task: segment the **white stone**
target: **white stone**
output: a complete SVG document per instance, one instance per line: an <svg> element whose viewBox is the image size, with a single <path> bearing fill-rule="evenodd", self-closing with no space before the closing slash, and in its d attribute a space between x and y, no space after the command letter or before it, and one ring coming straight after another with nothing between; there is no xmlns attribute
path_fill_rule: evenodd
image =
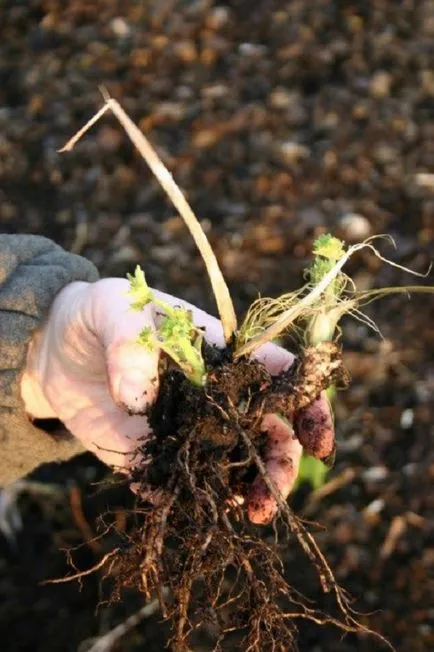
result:
<svg viewBox="0 0 434 652"><path fill-rule="evenodd" d="M344 232L345 238L351 242L361 242L370 236L372 232L371 225L368 219L362 215L355 213L348 213L340 219L339 223Z"/></svg>
<svg viewBox="0 0 434 652"><path fill-rule="evenodd" d="M120 17L114 17L110 23L110 27L113 32L116 36L120 38L124 38L128 37L131 33L131 29L129 25L124 18Z"/></svg>

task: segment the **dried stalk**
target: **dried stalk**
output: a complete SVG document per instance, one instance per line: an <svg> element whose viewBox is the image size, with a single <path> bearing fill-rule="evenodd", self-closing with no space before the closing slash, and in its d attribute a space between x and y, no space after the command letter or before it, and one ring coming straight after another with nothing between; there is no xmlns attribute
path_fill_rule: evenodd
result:
<svg viewBox="0 0 434 652"><path fill-rule="evenodd" d="M230 342L237 328L237 320L230 293L210 244L198 220L179 187L151 144L126 113L118 102L103 92L106 103L58 152L71 151L84 134L110 109L120 123L135 146L184 220L203 258L211 283L223 329L226 342Z"/></svg>

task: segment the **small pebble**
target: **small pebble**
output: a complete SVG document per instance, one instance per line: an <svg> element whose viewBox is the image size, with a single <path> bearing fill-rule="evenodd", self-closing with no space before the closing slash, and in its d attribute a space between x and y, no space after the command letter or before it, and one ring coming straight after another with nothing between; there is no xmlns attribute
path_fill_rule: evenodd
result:
<svg viewBox="0 0 434 652"><path fill-rule="evenodd" d="M129 262L133 263L140 260L140 254L134 246L129 245L122 246L114 252L111 258L111 263Z"/></svg>
<svg viewBox="0 0 434 652"><path fill-rule="evenodd" d="M17 215L17 210L15 205L7 201L1 202L0 200L0 222L8 222L13 220Z"/></svg>
<svg viewBox="0 0 434 652"><path fill-rule="evenodd" d="M362 215L355 213L348 213L340 218L339 225L344 233L344 239L350 242L360 242L369 237L372 233L372 228L368 219Z"/></svg>
<svg viewBox="0 0 434 652"><path fill-rule="evenodd" d="M269 97L269 102L272 107L276 109L286 109L290 107L293 103L293 93L282 87L276 87L271 93Z"/></svg>
<svg viewBox="0 0 434 652"><path fill-rule="evenodd" d="M363 443L363 438L360 434L356 434L351 436L347 439L340 442L339 445L339 450L346 453L351 453L356 451L362 447Z"/></svg>
<svg viewBox="0 0 434 652"><path fill-rule="evenodd" d="M385 71L379 71L371 78L369 88L371 95L377 99L382 99L390 95L392 80L391 74Z"/></svg>
<svg viewBox="0 0 434 652"><path fill-rule="evenodd" d="M422 88L426 95L430 96L434 96L434 70L423 70L421 73Z"/></svg>
<svg viewBox="0 0 434 652"><path fill-rule="evenodd" d="M229 86L222 84L214 84L210 86L205 86L202 90L202 94L205 98L214 100L223 98L228 95L229 91Z"/></svg>
<svg viewBox="0 0 434 652"><path fill-rule="evenodd" d="M417 173L414 177L415 183L420 187L431 190L434 190L434 173Z"/></svg>
<svg viewBox="0 0 434 652"><path fill-rule="evenodd" d="M364 509L364 513L367 515L374 515L378 514L383 510L385 506L385 501L380 498L373 501Z"/></svg>
<svg viewBox="0 0 434 652"><path fill-rule="evenodd" d="M127 38L131 33L131 29L127 22L126 22L124 18L120 17L115 17L110 23L110 27L114 34L120 38Z"/></svg>
<svg viewBox="0 0 434 652"><path fill-rule="evenodd" d="M208 28L216 31L222 29L228 22L230 18L230 11L228 7L222 6L217 6L210 10L206 20L206 25Z"/></svg>
<svg viewBox="0 0 434 652"><path fill-rule="evenodd" d="M400 423L402 429L410 429L412 426L414 422L414 410L412 409L407 409L402 412L401 416Z"/></svg>
<svg viewBox="0 0 434 652"><path fill-rule="evenodd" d="M376 466L365 470L362 474L362 479L367 482L378 482L383 480L388 477L389 471L386 467L382 466Z"/></svg>
<svg viewBox="0 0 434 652"><path fill-rule="evenodd" d="M187 107L181 102L173 102L167 101L161 103L157 105L155 111L158 116L162 118L171 120L175 121L180 120L184 117Z"/></svg>
<svg viewBox="0 0 434 652"><path fill-rule="evenodd" d="M197 60L198 56L197 49L195 43L191 40L187 40L176 43L174 50L176 55L182 62L186 64L191 63Z"/></svg>
<svg viewBox="0 0 434 652"><path fill-rule="evenodd" d="M296 142L292 141L287 141L280 144L278 148L280 156L285 163L292 164L297 163L299 160L307 158L309 156L310 152L309 148Z"/></svg>
<svg viewBox="0 0 434 652"><path fill-rule="evenodd" d="M373 148L373 156L376 161L384 165L395 161L398 159L399 155L398 149L385 143L380 143Z"/></svg>
<svg viewBox="0 0 434 652"><path fill-rule="evenodd" d="M418 469L418 465L414 463L407 463L409 464L405 464L402 468L402 472L407 476L410 477L414 476Z"/></svg>
<svg viewBox="0 0 434 652"><path fill-rule="evenodd" d="M244 56L251 57L261 57L266 54L267 50L266 46L252 43L245 42L240 44L238 49L240 54Z"/></svg>

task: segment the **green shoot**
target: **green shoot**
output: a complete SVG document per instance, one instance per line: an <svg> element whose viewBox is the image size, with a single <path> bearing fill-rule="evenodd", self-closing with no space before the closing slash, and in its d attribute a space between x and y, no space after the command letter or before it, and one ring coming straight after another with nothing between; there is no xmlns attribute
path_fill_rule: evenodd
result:
<svg viewBox="0 0 434 652"><path fill-rule="evenodd" d="M130 284L130 289L127 294L132 300L130 305L132 309L139 312L142 311L147 304L153 301L153 295L151 290L147 284L144 273L140 266L137 264L134 275L127 274L127 278Z"/></svg>
<svg viewBox="0 0 434 652"><path fill-rule="evenodd" d="M308 325L307 343L314 344L334 337L339 321L345 313L357 314L357 306L394 292L434 292L434 287L400 288L386 288L382 290L358 294L354 288L350 278L341 271L344 265L357 251L368 249L378 258L390 265L417 276L426 277L430 270L425 274L420 274L404 267L382 256L372 243L376 239L386 236L377 236L359 244L354 245L345 250L344 243L330 235L323 235L315 241L314 248L315 259L312 266L306 270L308 282L302 289L285 297L280 314L276 314L275 307L280 300L265 299L274 311L273 317L270 321L266 310L262 311L259 324L256 313L249 311L238 333L235 358L250 354L261 345L273 340L289 328L301 323L305 329ZM252 321L255 322L256 333L250 339L247 335L252 331Z"/></svg>
<svg viewBox="0 0 434 652"><path fill-rule="evenodd" d="M344 256L345 252L344 243L339 239L328 234L324 234L315 240L313 247L314 260L311 266L305 272L308 277L309 282L314 286L322 280L333 268L336 263ZM345 287L348 278L342 273L333 280L325 291L328 296L338 296Z"/></svg>
<svg viewBox="0 0 434 652"><path fill-rule="evenodd" d="M314 263L318 263L320 258L335 262L341 259L345 253L345 249L344 242L329 234L321 234L315 241L313 245L313 253L316 257Z"/></svg>
<svg viewBox="0 0 434 652"><path fill-rule="evenodd" d="M307 455L303 455L300 464L297 478L295 488L296 489L303 483L305 482L310 484L313 490L319 489L325 482L328 470L326 465L318 459Z"/></svg>
<svg viewBox="0 0 434 652"><path fill-rule="evenodd" d="M304 345L310 346L335 339L339 332L339 322L345 314L350 314L379 333L378 328L372 319L362 313L358 308L386 295L394 293L433 292L434 287L416 286L387 288L363 292L357 292L351 280L342 270L345 263L355 252L367 247L380 259L394 266L414 274L419 275L384 258L371 243L373 239L346 249L344 242L329 234L323 234L316 239L313 246L314 262L304 271L307 282L302 289L275 299L258 299L251 307L238 333L236 353L237 357L251 353L259 346L278 337L281 333L289 328L303 333ZM300 467L298 482L308 481L314 489L319 487L325 480L327 468L320 460L304 455ZM333 399L334 388L330 387L327 392L331 403Z"/></svg>
<svg viewBox="0 0 434 652"><path fill-rule="evenodd" d="M142 346L151 351L161 349L178 365L193 384L201 386L205 383L206 377L205 363L202 356L202 350L203 332L193 324L191 312L179 306L172 306L154 294L147 284L143 270L137 265L134 275L128 274L127 276L130 286L127 294L131 299L131 309L141 312L149 302L161 309L160 322L155 330L149 327L142 329L137 341Z"/></svg>

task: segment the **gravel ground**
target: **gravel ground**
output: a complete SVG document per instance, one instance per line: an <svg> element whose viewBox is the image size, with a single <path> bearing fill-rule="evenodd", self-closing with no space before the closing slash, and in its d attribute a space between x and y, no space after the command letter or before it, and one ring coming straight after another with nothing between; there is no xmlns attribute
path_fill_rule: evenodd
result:
<svg viewBox="0 0 434 652"><path fill-rule="evenodd" d="M210 236L241 315L257 293L275 295L298 286L313 237L328 230L352 243L375 233L390 233L398 244L396 253L385 245L382 250L398 262L423 272L434 253L434 1L426 0L331 1L235 0L220 5L210 0L5 1L0 3L0 221L3 232L40 233L95 261L104 276L124 274L141 262L152 284L214 311L203 267L183 225L113 118L106 117L69 155L55 152L103 103L97 86L104 84L149 137L183 189ZM292 500L300 513L324 526L317 538L341 581L357 599L357 608L373 613L368 622L391 639L397 651L427 652L434 648L434 569L433 336L433 301L424 297L398 297L370 307L384 339L354 321L345 325L346 364L354 380L336 406L339 447L337 463L321 496L302 488ZM39 580L66 572L61 548L86 539L79 502L92 529L98 512L110 507L120 520L130 496L125 488L103 492L91 483L105 475L101 466L86 456L57 469L48 466L34 476L45 487L60 487L52 497L24 496L22 502L24 528L13 546L0 541L0 623L2 650L17 652L85 651L84 641L105 632L141 606L140 598L129 593L121 605L94 610L100 598L97 578L84 582L81 594L76 586L40 587ZM342 636L333 629L302 626L299 649L314 652L384 649L375 640ZM348 269L361 288L410 283L411 278L362 254ZM163 650L168 632L156 619L146 621L118 642L117 651ZM313 597L322 600L297 547L283 551L289 577ZM80 560L84 568L102 552L88 547ZM209 649L201 639L194 651Z"/></svg>

